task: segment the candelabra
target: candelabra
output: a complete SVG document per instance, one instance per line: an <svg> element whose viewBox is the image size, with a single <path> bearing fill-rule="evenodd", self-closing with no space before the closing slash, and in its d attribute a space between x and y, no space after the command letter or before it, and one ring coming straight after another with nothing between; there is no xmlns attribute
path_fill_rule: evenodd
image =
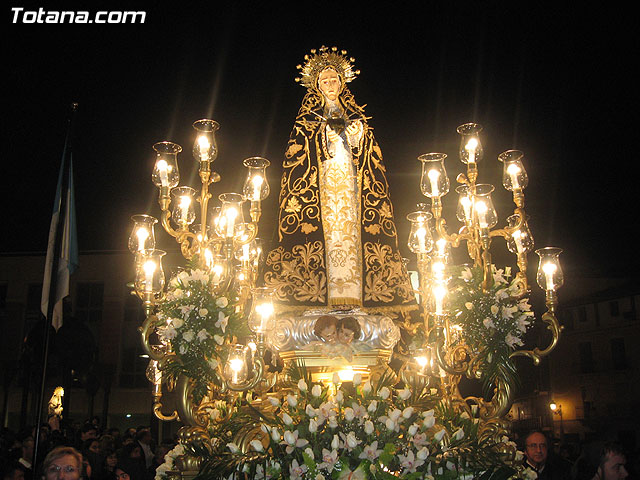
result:
<svg viewBox="0 0 640 480"><path fill-rule="evenodd" d="M152 180L159 190L160 220L145 214L132 216L133 226L129 239L129 248L135 256L135 292L143 302L146 318L140 329L143 349L151 360L146 374L153 385L154 413L161 420L181 420L185 425L179 433L186 444L205 434L214 400L233 397L237 392L270 387L275 381L275 375L266 371L263 358L266 349L264 335L273 318L272 290L256 286L261 249L257 236L262 202L270 193L266 173L269 161L260 157L245 158L243 164L248 170L242 193L222 193L218 195L219 204L210 209L211 185L219 181L221 177L211 168L219 153L215 135L220 126L214 120L204 119L194 122L195 138L191 152L199 167L200 190L187 186L179 186L178 156L182 151L181 145L166 141L154 144L155 159ZM158 223L179 244L181 253L190 263L190 270L175 274L167 286L162 261L165 252L156 248L154 227ZM177 389L177 410L170 414L162 412L162 389L164 383L170 390ZM236 318L251 331L244 336L245 344L240 344L241 334L230 331L230 323ZM187 345L205 352L207 363L194 366ZM181 331L179 326L189 323L203 327L198 331ZM174 305L183 314L175 317L166 311L168 305ZM187 459L184 469L197 468L197 459ZM244 220L243 208L247 203L249 207L249 221ZM195 306L178 301L191 296ZM184 343L176 346L179 337Z"/></svg>
<svg viewBox="0 0 640 480"><path fill-rule="evenodd" d="M498 216L491 197L495 186L478 182L478 165L485 156L480 136L481 125L470 123L457 128L461 138L458 154L467 171L457 176L458 187L454 189L459 196L455 217L463 224L457 233L450 233L443 215L442 199L451 189L445 166L446 153L428 153L417 158L422 163L421 192L431 200L430 210L425 203L407 217L411 224L408 247L416 255L419 275L419 294L427 343L416 350L413 368L428 378L439 379L443 398L464 410L478 409L486 425L498 425L511 406L515 376L510 374L512 358L519 356L530 357L536 364L553 350L560 337L561 329L555 314L557 303L556 291L563 283L563 273L558 259L561 249L549 246L535 251L539 257L537 283L546 293L546 312L541 316L551 333L551 343L545 348L515 349L522 344L522 336L535 316L526 301L530 290L527 278L527 254L533 250L533 237L527 222L524 191L528 183L522 152L512 149L497 156L503 167L502 184L512 195L515 206L504 227L498 229ZM517 273L509 279L509 268L498 270L492 261L491 246L495 238L505 238L508 250L516 255ZM458 389L458 384L463 376L484 381L485 396L463 398ZM452 248L460 247L464 242L471 265L453 265Z"/></svg>

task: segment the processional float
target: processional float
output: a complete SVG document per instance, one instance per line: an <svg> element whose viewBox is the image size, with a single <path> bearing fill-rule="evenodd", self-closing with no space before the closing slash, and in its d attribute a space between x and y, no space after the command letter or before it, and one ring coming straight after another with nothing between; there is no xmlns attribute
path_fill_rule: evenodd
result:
<svg viewBox="0 0 640 480"><path fill-rule="evenodd" d="M409 284L408 260L399 257L395 225L382 156L366 117L345 85L359 75L345 51L324 47L305 56L299 81L307 90L288 145L279 199L278 243L264 254L258 236L262 202L271 192L266 172L269 161L259 156L245 159L246 177L241 193L221 193L213 207L211 188L221 177L211 169L218 154L216 135L219 125L209 118L195 122L192 155L199 165L200 190L180 185L178 158L183 148L169 141L156 143L152 180L159 190L160 219L136 214L128 246L135 256L135 292L143 302L146 318L140 329L144 351L151 358L147 374L153 385L154 414L162 421L180 420L179 444L158 470L159 477L244 478L451 478L484 474L488 478L526 478L522 457L509 437L508 414L518 380L513 358L523 355L536 364L553 350L562 332L555 314L558 289L564 281L556 247L538 249L537 283L546 293L546 311L540 318L551 333L548 347L524 348L524 334L537 321L529 303L528 258L534 247L523 195L528 183L522 152L508 149L497 157L503 165L502 186L513 194L514 211L501 223L492 201L493 185L478 182L484 152L479 124L461 124L458 157L465 169L456 177L458 231L453 232L443 216L443 198L452 190L443 153L421 154L421 193L431 200L406 216L411 229L407 245L417 259L417 286ZM156 249L154 226L158 223L178 243L186 264L165 283L161 250ZM490 246L500 239L516 257L515 268L494 266ZM480 381L482 393L463 397L458 387L464 377ZM174 412L164 412L163 393L173 390L177 406ZM454 262L454 249L464 251L465 263Z"/></svg>

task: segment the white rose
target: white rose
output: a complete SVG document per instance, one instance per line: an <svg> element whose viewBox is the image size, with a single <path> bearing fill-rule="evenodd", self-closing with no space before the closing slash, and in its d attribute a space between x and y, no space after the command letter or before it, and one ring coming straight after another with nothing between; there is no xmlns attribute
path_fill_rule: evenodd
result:
<svg viewBox="0 0 640 480"><path fill-rule="evenodd" d="M371 381L366 381L362 388L362 392L365 394L369 394L372 390L372 386L370 382Z"/></svg>
<svg viewBox="0 0 640 480"><path fill-rule="evenodd" d="M300 379L298 382L298 389L302 392L306 392L308 388L307 384L306 383L303 379Z"/></svg>
<svg viewBox="0 0 640 480"><path fill-rule="evenodd" d="M374 430L375 430L373 422L370 421L370 420L366 420L364 426L364 430L367 435L369 435L373 434Z"/></svg>
<svg viewBox="0 0 640 480"><path fill-rule="evenodd" d="M285 424L285 425L289 426L292 425L293 421L293 420L290 415L288 415L285 411L282 416L282 419Z"/></svg>
<svg viewBox="0 0 640 480"><path fill-rule="evenodd" d="M252 440L250 443L251 447L256 451L258 452L262 452L264 449L261 441L259 440Z"/></svg>
<svg viewBox="0 0 640 480"><path fill-rule="evenodd" d="M320 385L317 384L313 386L311 392L314 397L319 397L322 393L322 389Z"/></svg>
<svg viewBox="0 0 640 480"><path fill-rule="evenodd" d="M229 302L228 303L228 299L225 297L220 297L215 302L218 307L223 308L227 307Z"/></svg>
<svg viewBox="0 0 640 480"><path fill-rule="evenodd" d="M239 447L234 443L227 443L227 445L226 445L233 454L235 454L239 452Z"/></svg>
<svg viewBox="0 0 640 480"><path fill-rule="evenodd" d="M356 386L356 387L362 383L362 376L360 373L356 373L353 377L353 385Z"/></svg>
<svg viewBox="0 0 640 480"><path fill-rule="evenodd" d="M295 396L291 395L287 395L287 403L293 408L295 408L297 406L298 402L297 398Z"/></svg>
<svg viewBox="0 0 640 480"><path fill-rule="evenodd" d="M383 387L378 391L378 395L384 400L386 400L390 395L390 391L387 387Z"/></svg>

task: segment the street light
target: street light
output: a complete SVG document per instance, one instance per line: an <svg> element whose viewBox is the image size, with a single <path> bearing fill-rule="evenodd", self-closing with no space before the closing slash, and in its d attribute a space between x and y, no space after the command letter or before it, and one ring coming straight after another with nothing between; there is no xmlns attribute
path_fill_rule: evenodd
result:
<svg viewBox="0 0 640 480"><path fill-rule="evenodd" d="M563 421L562 406L553 401L551 401L549 405L549 407L553 413L554 415L558 415L560 420L560 431L561 441L565 440L564 439L564 432Z"/></svg>

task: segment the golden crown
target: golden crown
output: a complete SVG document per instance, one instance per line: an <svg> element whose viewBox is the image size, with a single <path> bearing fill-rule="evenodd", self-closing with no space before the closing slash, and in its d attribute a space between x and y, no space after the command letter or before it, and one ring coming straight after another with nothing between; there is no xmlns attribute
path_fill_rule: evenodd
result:
<svg viewBox="0 0 640 480"><path fill-rule="evenodd" d="M319 50L313 49L304 57L305 61L304 65L298 65L297 68L300 72L300 76L294 80L307 88L317 88L317 76L327 68L334 68L344 83L349 83L361 72L358 70L354 70L353 66L355 59L346 57L346 50L338 51L337 47L328 48L323 45Z"/></svg>

